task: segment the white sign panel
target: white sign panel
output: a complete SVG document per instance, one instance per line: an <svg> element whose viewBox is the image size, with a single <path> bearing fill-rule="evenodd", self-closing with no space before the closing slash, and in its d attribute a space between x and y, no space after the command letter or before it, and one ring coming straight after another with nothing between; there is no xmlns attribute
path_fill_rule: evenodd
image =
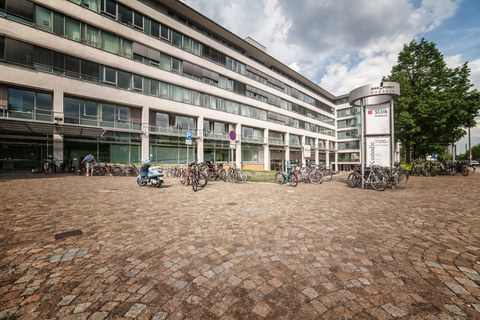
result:
<svg viewBox="0 0 480 320"><path fill-rule="evenodd" d="M366 166L379 165L384 167L388 167L391 165L390 152L391 152L390 145L390 137L366 137Z"/></svg>
<svg viewBox="0 0 480 320"><path fill-rule="evenodd" d="M310 158L311 156L311 146L309 145L304 145L304 157L306 158Z"/></svg>
<svg viewBox="0 0 480 320"><path fill-rule="evenodd" d="M390 134L390 103L384 103L386 104L374 105L365 107L365 125L366 135L377 135Z"/></svg>

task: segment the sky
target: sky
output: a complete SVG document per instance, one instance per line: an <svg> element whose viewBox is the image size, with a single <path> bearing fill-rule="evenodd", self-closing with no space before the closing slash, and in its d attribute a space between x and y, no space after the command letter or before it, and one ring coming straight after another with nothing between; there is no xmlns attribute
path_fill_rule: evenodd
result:
<svg viewBox="0 0 480 320"><path fill-rule="evenodd" d="M406 43L423 38L436 44L449 67L455 67L467 62L471 70L470 80L476 89L480 91L480 5L480 1L475 0L220 0L181 0L186 4L210 19L242 38L249 36L267 48L267 53L335 95L347 94L354 89L360 86L379 83L383 76L388 76L393 66L397 64L398 55ZM478 125L471 129L472 146L480 143L480 117ZM466 137L457 143L457 153L465 152Z"/></svg>

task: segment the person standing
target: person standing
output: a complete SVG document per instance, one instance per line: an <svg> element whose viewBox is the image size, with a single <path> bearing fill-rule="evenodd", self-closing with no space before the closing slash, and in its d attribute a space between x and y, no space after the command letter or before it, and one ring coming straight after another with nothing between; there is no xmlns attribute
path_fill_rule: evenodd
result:
<svg viewBox="0 0 480 320"><path fill-rule="evenodd" d="M86 176L93 176L93 167L96 161L94 156L90 153L85 156L86 157L82 160L82 164L85 163L86 169Z"/></svg>

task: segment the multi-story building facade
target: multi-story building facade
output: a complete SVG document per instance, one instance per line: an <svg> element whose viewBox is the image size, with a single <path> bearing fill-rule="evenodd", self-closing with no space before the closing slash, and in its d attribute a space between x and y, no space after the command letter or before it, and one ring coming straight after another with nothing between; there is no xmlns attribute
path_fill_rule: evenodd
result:
<svg viewBox="0 0 480 320"><path fill-rule="evenodd" d="M116 0L0 0L0 159L16 159L18 168L38 167L43 159L78 159L92 151L100 161L132 163L149 158L158 163L173 164L189 160L242 163L248 167L268 170L277 167L283 161L326 163L338 167L358 161L358 117L344 97L336 97L267 54L265 48L251 39L242 39L177 0L144 0L138 1ZM232 143L229 133L234 130L237 138Z"/></svg>

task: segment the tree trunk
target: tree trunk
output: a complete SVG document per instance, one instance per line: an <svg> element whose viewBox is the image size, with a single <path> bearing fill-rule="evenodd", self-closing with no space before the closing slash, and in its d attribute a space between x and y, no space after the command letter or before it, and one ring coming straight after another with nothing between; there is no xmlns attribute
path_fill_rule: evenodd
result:
<svg viewBox="0 0 480 320"><path fill-rule="evenodd" d="M405 141L405 162L408 164L412 163L411 162L411 152L410 143L409 141Z"/></svg>

